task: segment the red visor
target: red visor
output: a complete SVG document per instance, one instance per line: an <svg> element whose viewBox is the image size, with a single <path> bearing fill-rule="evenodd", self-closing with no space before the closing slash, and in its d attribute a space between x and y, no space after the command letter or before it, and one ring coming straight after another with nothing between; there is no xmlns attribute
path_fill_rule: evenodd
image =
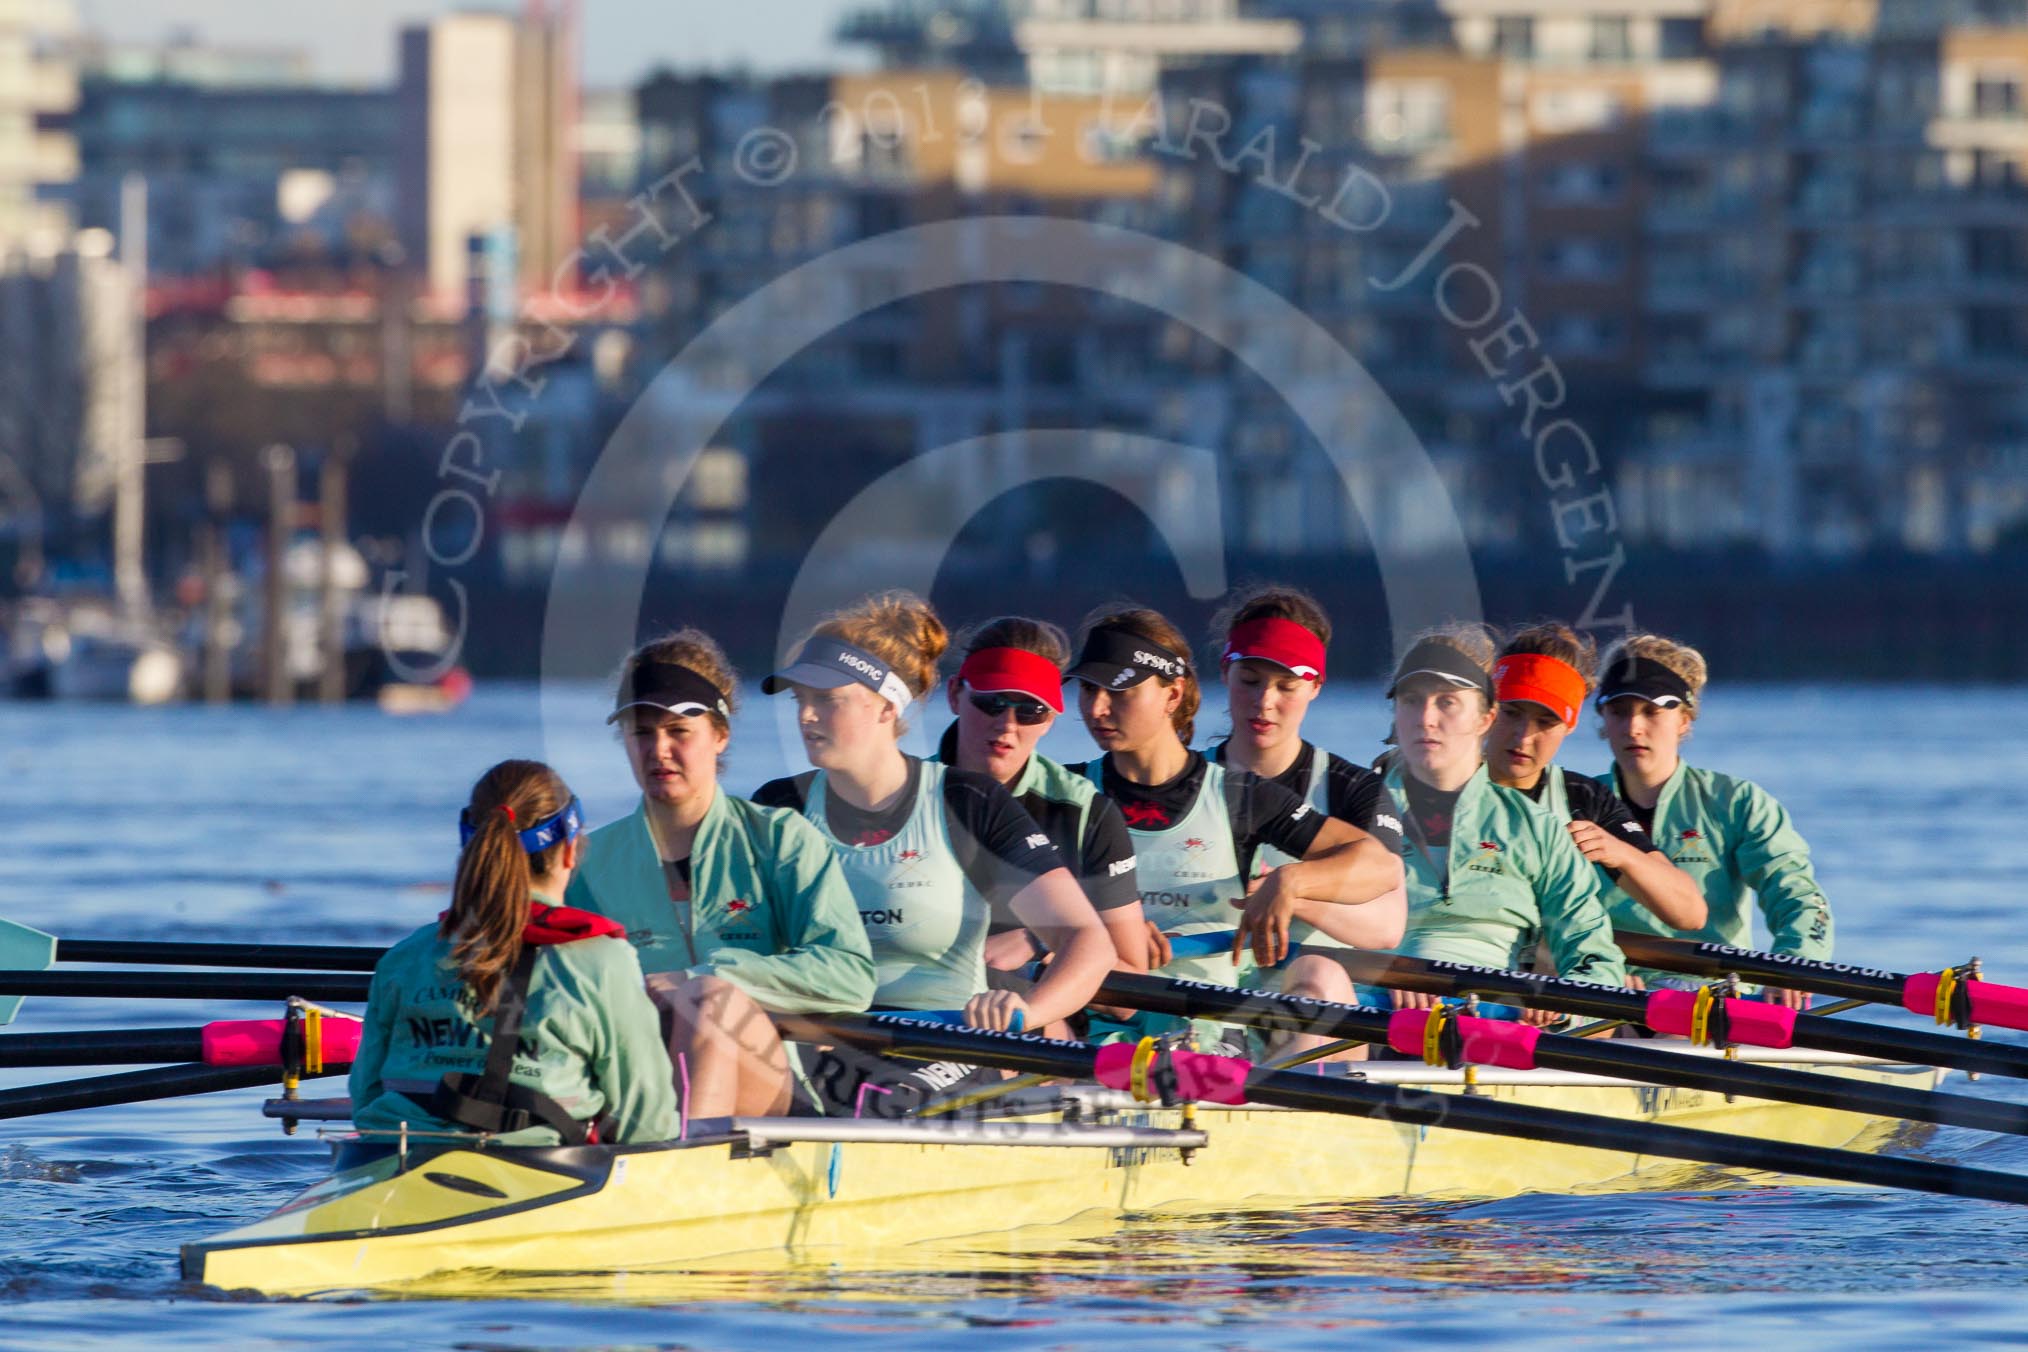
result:
<svg viewBox="0 0 2028 1352"><path fill-rule="evenodd" d="M972 690L981 693L1021 693L1040 701L1058 713L1064 710L1062 691L1063 674L1055 664L1042 656L1021 649L1000 647L977 650L967 656L958 673L958 678Z"/></svg>
<svg viewBox="0 0 2028 1352"><path fill-rule="evenodd" d="M1517 654L1500 659L1494 670L1496 698L1499 702L1534 702L1546 708L1569 728L1574 729L1586 691L1586 680L1576 669L1561 660L1543 654Z"/></svg>
<svg viewBox="0 0 2028 1352"><path fill-rule="evenodd" d="M1325 673L1325 645L1314 633L1301 624L1283 618L1261 618L1236 625L1229 633L1224 653L1224 661L1257 660L1271 662L1306 680L1321 681Z"/></svg>

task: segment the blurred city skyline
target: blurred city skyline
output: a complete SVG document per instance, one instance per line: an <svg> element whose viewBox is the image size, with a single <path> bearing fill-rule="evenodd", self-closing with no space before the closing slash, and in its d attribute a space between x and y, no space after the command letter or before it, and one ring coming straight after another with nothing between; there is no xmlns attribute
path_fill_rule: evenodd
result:
<svg viewBox="0 0 2028 1352"><path fill-rule="evenodd" d="M584 0L582 76L590 87L630 87L661 65L678 69L743 67L772 72L855 64L833 38L840 17L855 6L851 0L754 0L735 6L712 6L693 0ZM186 32L202 45L282 48L307 51L319 79L346 84L386 83L395 76L398 53L393 37L401 26L454 12L517 11L517 5L476 0L356 0L342 7L277 6L253 0L180 0L172 8L153 0L78 0L81 27L116 41L153 44Z"/></svg>

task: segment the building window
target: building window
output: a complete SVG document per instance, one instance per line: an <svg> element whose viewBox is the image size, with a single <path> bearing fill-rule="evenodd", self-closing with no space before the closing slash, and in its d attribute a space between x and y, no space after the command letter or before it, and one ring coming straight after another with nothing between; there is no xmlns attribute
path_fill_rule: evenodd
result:
<svg viewBox="0 0 2028 1352"><path fill-rule="evenodd" d="M1661 59L1670 61L1699 59L1705 55L1704 22L1701 18L1664 18L1660 20L1659 53Z"/></svg>
<svg viewBox="0 0 2028 1352"><path fill-rule="evenodd" d="M2017 75L1984 73L1976 77L1973 87L1973 117L1985 119L2019 119L2023 113L2021 80Z"/></svg>
<svg viewBox="0 0 2028 1352"><path fill-rule="evenodd" d="M1508 59L1524 61L1532 59L1535 51L1534 19L1530 16L1507 15L1496 17L1493 45L1495 53Z"/></svg>
<svg viewBox="0 0 2028 1352"><path fill-rule="evenodd" d="M1623 252L1618 241L1610 238L1572 236L1543 245L1538 255L1541 271L1550 278L1571 281L1609 281L1618 277L1622 266Z"/></svg>
<svg viewBox="0 0 2028 1352"><path fill-rule="evenodd" d="M1631 61L1633 57L1630 17L1622 16L1594 16L1591 21L1591 36L1590 57L1594 62L1619 63Z"/></svg>
<svg viewBox="0 0 2028 1352"><path fill-rule="evenodd" d="M1449 138L1449 89L1438 81L1378 81L1368 88L1368 124L1374 144L1395 153L1414 153L1442 146Z"/></svg>

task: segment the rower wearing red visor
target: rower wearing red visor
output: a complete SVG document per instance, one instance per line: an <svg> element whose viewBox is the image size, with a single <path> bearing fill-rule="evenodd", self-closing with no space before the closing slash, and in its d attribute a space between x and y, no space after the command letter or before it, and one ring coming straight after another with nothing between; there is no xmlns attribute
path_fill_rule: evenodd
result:
<svg viewBox="0 0 2028 1352"><path fill-rule="evenodd" d="M1055 624L1024 616L1002 616L986 622L961 637L962 664L944 691L955 720L943 735L936 760L965 770L986 774L1001 782L1050 838L1096 910L1114 946L1116 971L1148 971L1148 932L1139 897L1134 843L1118 806L1084 776L1073 774L1037 749L1064 709L1063 682L1070 655L1069 637ZM1009 913L996 911L985 950L989 973L1017 971L1047 954L1047 945Z"/></svg>
<svg viewBox="0 0 2028 1352"><path fill-rule="evenodd" d="M1360 828L1396 857L1404 846L1397 812L1381 776L1309 742L1302 736L1303 719L1324 685L1331 623L1319 602L1292 586L1262 585L1236 594L1213 619L1213 636L1223 649L1220 667L1231 721L1231 734L1206 752L1211 761L1279 783L1321 813ZM1283 993L1339 1002L1357 1002L1358 996L1347 970L1322 949L1391 948L1400 941L1406 913L1405 891L1400 888L1362 907L1323 909L1329 931L1299 919L1291 927L1291 940L1305 947L1277 976ZM1274 1055L1311 1050L1328 1040L1305 1033L1271 1039L1268 1050ZM1270 843L1255 852L1252 878L1295 861ZM1276 981L1276 974L1246 975L1247 984ZM1361 1047L1329 1059L1364 1059Z"/></svg>

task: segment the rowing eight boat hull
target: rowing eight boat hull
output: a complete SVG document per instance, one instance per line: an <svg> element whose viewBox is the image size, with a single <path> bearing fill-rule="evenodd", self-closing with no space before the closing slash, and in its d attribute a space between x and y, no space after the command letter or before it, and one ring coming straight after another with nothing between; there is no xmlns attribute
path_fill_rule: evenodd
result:
<svg viewBox="0 0 2028 1352"><path fill-rule="evenodd" d="M1313 1113L1199 1107L1196 1120L1209 1140L1188 1162L1175 1147L904 1142L794 1143L756 1151L744 1135L649 1146L520 1151L453 1148L397 1167L392 1157L332 1175L260 1221L182 1250L185 1278L221 1288L288 1294L403 1287L510 1295L518 1275L767 1267L818 1255L829 1261L929 1240L962 1241L1089 1216L1112 1218L1126 1212L1241 1210L1382 1197L1462 1198L1713 1185L1723 1171L1613 1152ZM1528 1072L1476 1091L1506 1101L1829 1146L1877 1149L1908 1127L1876 1118L1680 1089L1569 1082ZM1934 1071L1850 1067L1837 1074L1922 1088L1935 1086ZM1110 1122L1157 1129L1186 1127L1180 1110L1154 1108L1107 1115ZM989 1136L1002 1124L987 1121L958 1129Z"/></svg>

